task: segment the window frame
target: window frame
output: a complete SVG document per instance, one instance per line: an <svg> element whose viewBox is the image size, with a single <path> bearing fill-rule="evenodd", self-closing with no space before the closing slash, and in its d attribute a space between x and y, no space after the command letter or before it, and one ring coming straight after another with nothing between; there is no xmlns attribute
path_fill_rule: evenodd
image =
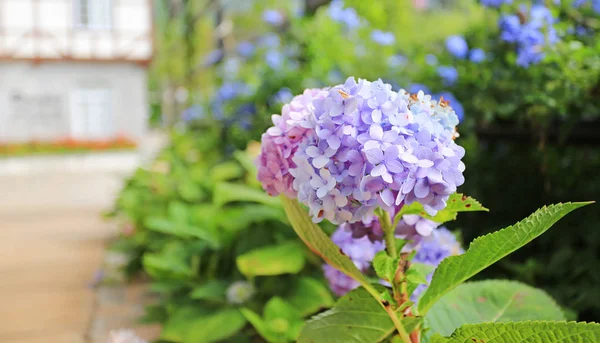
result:
<svg viewBox="0 0 600 343"><path fill-rule="evenodd" d="M73 18L74 28L82 30L93 30L102 31L109 30L113 29L114 21L113 0L73 0ZM107 22L103 24L99 25L93 25L89 23L90 13L90 6L89 4L95 1L103 1L106 5L108 9L108 15ZM86 14L88 23L83 23L82 21L83 1L87 2Z"/></svg>

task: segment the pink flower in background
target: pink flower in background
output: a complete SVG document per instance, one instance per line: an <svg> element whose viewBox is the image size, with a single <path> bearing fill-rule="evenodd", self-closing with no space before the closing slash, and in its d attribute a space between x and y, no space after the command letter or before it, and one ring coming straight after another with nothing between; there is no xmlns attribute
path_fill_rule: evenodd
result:
<svg viewBox="0 0 600 343"><path fill-rule="evenodd" d="M420 9L424 9L428 7L428 0L413 0L413 5L414 3L415 8Z"/></svg>

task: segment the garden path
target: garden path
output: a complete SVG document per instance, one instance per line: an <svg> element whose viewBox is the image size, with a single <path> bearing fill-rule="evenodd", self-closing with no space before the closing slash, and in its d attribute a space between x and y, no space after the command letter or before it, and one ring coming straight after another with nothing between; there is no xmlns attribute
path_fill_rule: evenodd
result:
<svg viewBox="0 0 600 343"><path fill-rule="evenodd" d="M123 178L136 165L136 161L123 169L123 153L114 164L117 168L109 168L110 156L106 155L101 170L62 161L57 157L40 162L39 157L33 164L28 160L12 161L0 160L0 343L105 343L109 329L126 328L134 325L136 316L141 312L141 305L136 303L144 286L117 287L93 289L89 285L101 264L107 242L115 233L115 228L100 218L100 213L109 207L122 184ZM156 334L156 328L143 327L139 330L147 339ZM65 166L46 172L44 165ZM6 168L12 162L12 168Z"/></svg>

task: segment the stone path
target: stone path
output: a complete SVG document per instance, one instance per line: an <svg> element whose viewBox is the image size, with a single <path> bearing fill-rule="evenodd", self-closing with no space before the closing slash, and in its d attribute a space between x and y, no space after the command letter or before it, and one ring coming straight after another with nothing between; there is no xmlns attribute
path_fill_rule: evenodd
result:
<svg viewBox="0 0 600 343"><path fill-rule="evenodd" d="M37 172L19 173L0 173L0 343L106 343L109 329L134 327L138 316L142 313L141 303L145 293L143 284L124 287L92 289L89 284L102 262L106 245L115 233L115 229L100 218L100 212L109 207L126 174L125 170L111 171L106 168L99 171L86 170L55 170L43 172L43 168ZM145 338L155 338L158 331L156 327L137 327Z"/></svg>

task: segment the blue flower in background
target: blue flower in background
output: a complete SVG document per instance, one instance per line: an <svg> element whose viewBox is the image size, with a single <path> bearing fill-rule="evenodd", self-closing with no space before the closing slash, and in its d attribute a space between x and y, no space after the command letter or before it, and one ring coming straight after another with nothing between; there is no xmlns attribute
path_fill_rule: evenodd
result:
<svg viewBox="0 0 600 343"><path fill-rule="evenodd" d="M393 33L379 30L373 30L371 34L371 39L378 44L386 46L393 45L395 42L395 37Z"/></svg>
<svg viewBox="0 0 600 343"><path fill-rule="evenodd" d="M591 4L591 7L595 12L600 14L600 0L578 0L572 5L577 8L578 8L584 5Z"/></svg>
<svg viewBox="0 0 600 343"><path fill-rule="evenodd" d="M223 59L224 55L223 51L219 49L212 51L206 55L205 56L203 60L203 66L207 67L215 64L219 62Z"/></svg>
<svg viewBox="0 0 600 343"><path fill-rule="evenodd" d="M425 56L425 60L428 65L437 65L438 63L438 59L435 55L431 54L429 54Z"/></svg>
<svg viewBox="0 0 600 343"><path fill-rule="evenodd" d="M422 91L427 94L431 94L431 92L429 88L425 85L421 84L412 84L408 86L407 91L408 92L412 94L415 94L419 92L420 91Z"/></svg>
<svg viewBox="0 0 600 343"><path fill-rule="evenodd" d="M474 48L476 49L472 49L469 54L469 60L474 63L479 63L483 62L486 58L486 54L483 50L479 48Z"/></svg>
<svg viewBox="0 0 600 343"><path fill-rule="evenodd" d="M277 50L269 50L265 55L265 60L268 66L273 69L279 69L283 66L284 58L283 54Z"/></svg>
<svg viewBox="0 0 600 343"><path fill-rule="evenodd" d="M285 19L283 14L279 11L278 10L268 9L270 10L265 10L262 15L262 17L263 21L271 25L275 26L279 26L283 24Z"/></svg>
<svg viewBox="0 0 600 343"><path fill-rule="evenodd" d="M397 68L406 65L407 59L405 56L398 54L394 55L393 55L388 58L388 65L392 68Z"/></svg>
<svg viewBox="0 0 600 343"><path fill-rule="evenodd" d="M254 53L255 51L255 47L251 42L247 41L243 41L239 43L237 47L237 51L242 57L247 58L251 57Z"/></svg>
<svg viewBox="0 0 600 343"><path fill-rule="evenodd" d="M222 84L222 85L217 91L215 99L220 102L225 102L233 99L240 95L247 93L248 87L244 84L240 82L227 82Z"/></svg>
<svg viewBox="0 0 600 343"><path fill-rule="evenodd" d="M460 122L461 121L462 123L464 116L464 109L461 103L456 98L452 93L448 92L442 92L435 95L435 97L437 97L441 99L443 97L444 100L449 102L450 107L454 110Z"/></svg>
<svg viewBox="0 0 600 343"><path fill-rule="evenodd" d="M357 13L355 9L350 7L346 8L345 9L343 1L339 0L333 0L330 5L328 12L330 17L335 21L344 24L348 29L352 29L356 28L360 26L360 18Z"/></svg>
<svg viewBox="0 0 600 343"><path fill-rule="evenodd" d="M445 85L450 86L454 85L456 82L458 78L458 74L457 70L453 67L449 66L441 66L437 68L437 72L439 76L443 79Z"/></svg>
<svg viewBox="0 0 600 343"><path fill-rule="evenodd" d="M488 7L492 7L497 8L504 4L512 4L512 0L481 0L481 4Z"/></svg>
<svg viewBox="0 0 600 343"><path fill-rule="evenodd" d="M181 119L185 122L189 122L200 118L204 116L204 111L202 107L197 105L194 105L184 110L181 115Z"/></svg>
<svg viewBox="0 0 600 343"><path fill-rule="evenodd" d="M272 98L273 102L278 103L288 103L293 99L293 95L290 89L286 87L282 88L278 91L278 92L274 94Z"/></svg>
<svg viewBox="0 0 600 343"><path fill-rule="evenodd" d="M275 34L272 33L265 35L259 39L259 44L261 47L272 48L279 47L280 45L280 37Z"/></svg>
<svg viewBox="0 0 600 343"><path fill-rule="evenodd" d="M501 39L507 42L516 44L517 58L516 65L527 67L532 64L540 63L544 56L544 47L548 45L554 45L558 40L558 36L553 25L555 21L550 10L542 5L534 4L530 8L528 21L522 23L520 18L515 15L506 15L501 18L499 24L501 31ZM528 10L523 7L522 11Z"/></svg>
<svg viewBox="0 0 600 343"><path fill-rule="evenodd" d="M467 57L468 51L468 46L466 40L461 36L453 35L455 36L449 36L446 40L445 45L447 50L454 56L458 58L463 59Z"/></svg>

